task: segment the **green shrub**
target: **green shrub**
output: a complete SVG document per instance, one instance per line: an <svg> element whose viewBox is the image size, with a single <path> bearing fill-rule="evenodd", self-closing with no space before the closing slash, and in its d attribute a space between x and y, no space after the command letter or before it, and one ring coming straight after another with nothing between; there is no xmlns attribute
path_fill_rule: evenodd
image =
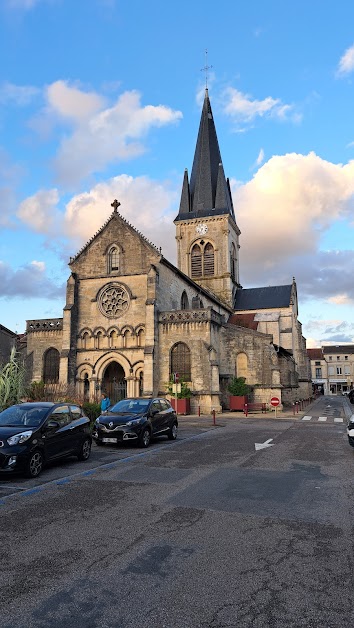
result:
<svg viewBox="0 0 354 628"><path fill-rule="evenodd" d="M101 412L101 408L99 403L84 402L82 405L83 410L86 416L89 418L92 423L100 416Z"/></svg>
<svg viewBox="0 0 354 628"><path fill-rule="evenodd" d="M245 383L246 379L245 377L234 377L231 381L228 386L228 390L232 396L246 396L250 394L252 390L252 386Z"/></svg>
<svg viewBox="0 0 354 628"><path fill-rule="evenodd" d="M4 365L0 370L0 411L14 404L19 403L24 393L24 367L19 361L15 347L11 351L9 362Z"/></svg>
<svg viewBox="0 0 354 628"><path fill-rule="evenodd" d="M192 396L192 392L190 388L188 386L183 378L181 378L179 382L181 386L181 392L177 393L177 398L180 399L189 398ZM174 383L173 381L173 377L172 375L169 381L166 385L167 387L167 391L170 396L175 396L175 393L173 391L173 387Z"/></svg>

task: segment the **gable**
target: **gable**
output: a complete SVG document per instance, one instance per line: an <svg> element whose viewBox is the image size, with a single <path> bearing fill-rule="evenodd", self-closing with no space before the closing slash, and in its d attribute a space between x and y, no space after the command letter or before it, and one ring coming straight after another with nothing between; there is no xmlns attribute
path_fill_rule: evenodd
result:
<svg viewBox="0 0 354 628"><path fill-rule="evenodd" d="M70 269L81 277L99 277L109 275L115 276L141 274L146 274L152 264L157 262L161 258L160 251L118 213L114 212L109 219L95 235L70 262ZM108 259L113 247L116 253L117 261L112 272Z"/></svg>

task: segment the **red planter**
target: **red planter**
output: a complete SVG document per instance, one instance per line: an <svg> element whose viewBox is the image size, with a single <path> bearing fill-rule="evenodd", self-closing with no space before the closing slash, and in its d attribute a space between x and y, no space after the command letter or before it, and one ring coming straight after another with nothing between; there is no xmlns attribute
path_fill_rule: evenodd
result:
<svg viewBox="0 0 354 628"><path fill-rule="evenodd" d="M190 399L188 398L184 398L182 399L177 399L177 414L186 415L190 414ZM175 398L171 398L171 404L174 410L175 408Z"/></svg>
<svg viewBox="0 0 354 628"><path fill-rule="evenodd" d="M244 409L244 405L248 402L248 398L245 394L245 396L238 396L230 395L229 400L230 410L241 411L245 410Z"/></svg>

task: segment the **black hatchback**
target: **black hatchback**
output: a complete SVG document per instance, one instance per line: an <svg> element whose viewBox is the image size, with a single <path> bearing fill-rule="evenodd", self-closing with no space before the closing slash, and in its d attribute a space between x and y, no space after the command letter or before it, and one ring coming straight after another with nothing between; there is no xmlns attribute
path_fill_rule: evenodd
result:
<svg viewBox="0 0 354 628"><path fill-rule="evenodd" d="M171 440L175 440L177 436L178 424L177 415L166 398L141 398L127 398L119 401L96 419L92 435L97 445L109 443L114 444L129 442L135 443L143 447L148 447L152 438L165 435Z"/></svg>
<svg viewBox="0 0 354 628"><path fill-rule="evenodd" d="M22 472L28 477L34 478L38 476L47 462L71 455L77 456L79 460L86 460L90 457L92 439L89 420L84 414L80 407L70 403L30 402L11 406L0 413L0 472Z"/></svg>

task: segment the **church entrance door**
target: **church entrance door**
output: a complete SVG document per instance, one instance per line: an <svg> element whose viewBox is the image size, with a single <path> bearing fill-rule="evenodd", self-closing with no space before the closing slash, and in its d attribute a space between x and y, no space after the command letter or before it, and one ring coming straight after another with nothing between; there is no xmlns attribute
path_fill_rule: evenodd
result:
<svg viewBox="0 0 354 628"><path fill-rule="evenodd" d="M127 387L124 370L120 364L116 362L111 362L107 367L104 374L102 381L102 391L106 392L108 395L112 404L127 396Z"/></svg>

